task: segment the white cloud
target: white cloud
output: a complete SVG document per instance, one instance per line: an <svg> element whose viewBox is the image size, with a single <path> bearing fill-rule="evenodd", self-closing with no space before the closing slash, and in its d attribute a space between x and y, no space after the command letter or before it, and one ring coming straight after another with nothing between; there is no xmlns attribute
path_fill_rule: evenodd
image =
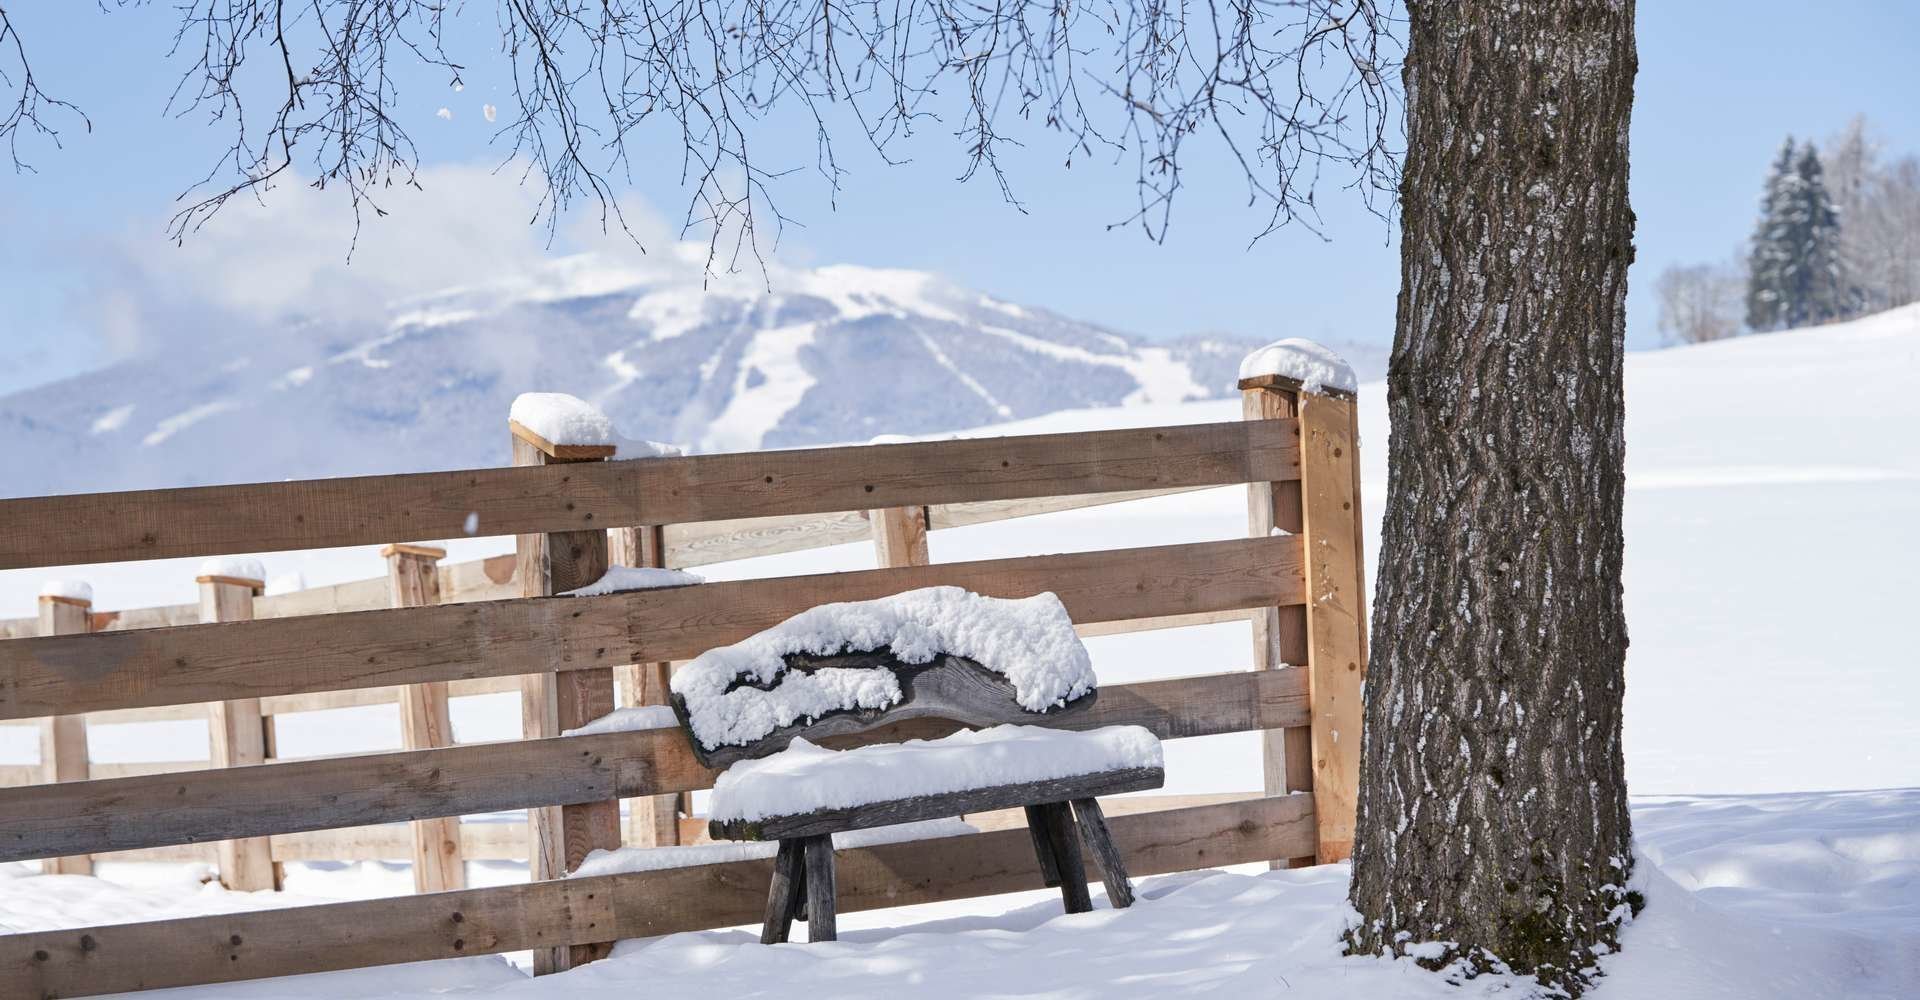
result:
<svg viewBox="0 0 1920 1000"><path fill-rule="evenodd" d="M180 247L158 236L156 221L88 246L88 258L75 264L92 279L74 308L117 357L179 337L221 329L295 333L308 320L382 325L416 300L452 289L512 288L523 292L529 285L555 280L556 262L568 254L592 250L610 266L682 271L689 268L670 231L647 206L632 200L620 205L641 246L624 233L601 234L596 211L576 210L551 241L544 221L535 222L539 191L519 183L520 172L462 165L425 168L418 174L419 189L397 187L377 195L383 217L364 204L357 237L351 204L340 188L317 189L299 178L279 184L256 199L235 199Z"/></svg>

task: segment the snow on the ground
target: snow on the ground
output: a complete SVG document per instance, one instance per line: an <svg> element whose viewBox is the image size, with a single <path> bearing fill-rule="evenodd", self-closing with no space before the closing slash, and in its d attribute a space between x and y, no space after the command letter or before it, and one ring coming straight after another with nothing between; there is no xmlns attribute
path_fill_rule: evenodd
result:
<svg viewBox="0 0 1920 1000"><path fill-rule="evenodd" d="M1135 880L1140 900L1124 912L1109 909L1095 883L1095 912L1064 916L1057 890L1037 890L1000 898L841 914L838 942L763 946L751 928L696 932L619 944L610 959L553 977L530 979L500 958L477 958L138 994L156 1000L331 1000L377 997L398 1000L475 996L537 1000L657 997L1042 997L1074 1000L1219 996L1318 999L1524 997L1523 983L1491 976L1456 987L1406 961L1341 957L1337 938L1346 921L1345 865L1270 872L1251 866ZM1621 953L1604 959L1596 1000L1910 1000L1920 982L1920 924L1915 918L1920 850L1920 789L1882 792L1641 799L1634 804L1640 857L1636 879L1649 905L1623 933ZM143 904L140 892L79 875L0 881L0 891L52 884L35 897L64 907L59 919L85 921L134 912L157 916L236 909L249 904L248 895L196 888L169 896L175 909ZM0 929L8 929L18 907L0 907Z"/></svg>
<svg viewBox="0 0 1920 1000"><path fill-rule="evenodd" d="M709 817L716 821L755 820L853 807L925 795L939 795L1012 784L1023 784L1125 769L1162 767L1161 741L1140 726L1111 726L1078 732L1031 726L1003 725L980 730L964 730L936 739L873 744L845 750L828 749L795 738L786 749L762 758L735 763L718 777L709 800Z"/></svg>
<svg viewBox="0 0 1920 1000"><path fill-rule="evenodd" d="M786 658L794 654L828 655L889 649L903 663L925 663L942 654L966 657L1005 677L1014 688L1014 700L1029 711L1042 712L1080 697L1097 685L1094 668L1063 604L1050 592L1022 599L995 599L950 586L923 588L873 600L827 604L811 608L735 644L707 651L674 672L671 690L684 701L693 733L707 749L748 744L797 721L853 709L882 709L897 703L902 696L897 677L886 667L789 670Z"/></svg>

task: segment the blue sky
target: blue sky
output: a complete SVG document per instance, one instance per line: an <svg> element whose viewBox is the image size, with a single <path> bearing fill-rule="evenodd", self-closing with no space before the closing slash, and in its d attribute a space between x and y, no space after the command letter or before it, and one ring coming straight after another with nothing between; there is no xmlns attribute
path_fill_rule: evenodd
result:
<svg viewBox="0 0 1920 1000"><path fill-rule="evenodd" d="M1006 299L1039 305L1151 337L1221 330L1246 336L1390 341L1398 273L1395 234L1346 191L1321 191L1327 241L1303 229L1288 229L1248 246L1259 225L1237 176L1212 148L1189 160L1188 186L1165 244L1151 243L1136 228L1108 229L1132 205L1132 172L1123 164L1079 161L1064 171L1059 140L1035 129L1010 167L1025 213L1008 206L989 177L957 183L963 163L958 143L936 127L902 150L912 162L890 167L849 139L839 149L852 174L833 204L817 176L803 171L780 183L781 207L803 225L787 232L780 255L795 263L845 262L932 270ZM201 123L161 115L178 67L166 57L174 10L164 3L101 14L93 4L28 0L9 4L46 88L83 106L94 122L92 134L67 133L65 149L30 147L37 174L0 176L0 324L6 342L0 394L82 371L173 336L193 336L191 310L147 308L143 298L177 297L204 285L226 245L175 250L163 235L175 194L206 170L224 139ZM1628 335L1634 347L1655 344L1651 280L1669 262L1724 259L1747 233L1766 165L1784 135L1826 137L1857 112L1869 115L1890 153L1920 152L1920 70L1911 42L1920 36L1920 5L1892 0L1807 5L1784 0L1714 3L1653 0L1640 4L1640 58L1633 136L1633 194L1639 225ZM401 111L430 165L492 165L481 105L509 103L484 40L493 23L491 3L469 4L468 87L458 94L427 72L407 76ZM419 229L454 212L477 227L461 248L512 260L549 250L513 203L478 198L368 224L362 246L391 244L396 254L361 254L358 263L440 253ZM638 164L634 197L670 219L683 209L675 150L662 149L656 162ZM343 267L348 229L331 217L287 227L307 242L287 266ZM791 141L795 166L812 163L811 133L777 126L768 140ZM317 200L287 195L282 211ZM581 240L563 237L552 253L575 248Z"/></svg>

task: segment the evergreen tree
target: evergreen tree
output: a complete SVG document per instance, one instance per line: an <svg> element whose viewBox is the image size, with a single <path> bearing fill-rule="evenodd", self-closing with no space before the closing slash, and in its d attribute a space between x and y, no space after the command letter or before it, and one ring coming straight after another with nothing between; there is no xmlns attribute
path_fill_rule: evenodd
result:
<svg viewBox="0 0 1920 1000"><path fill-rule="evenodd" d="M1747 325L1752 331L1769 331L1785 326L1781 319L1785 296L1785 278L1790 258L1777 225L1793 171L1795 144L1790 135L1783 144L1767 180L1761 203L1760 214L1751 244L1748 266Z"/></svg>
<svg viewBox="0 0 1920 1000"><path fill-rule="evenodd" d="M1755 330L1773 330L1830 322L1848 316L1850 296L1841 256L1839 218L1825 184L1819 156L1811 143L1797 149L1790 138L1778 157L1768 183L1749 264L1748 325Z"/></svg>

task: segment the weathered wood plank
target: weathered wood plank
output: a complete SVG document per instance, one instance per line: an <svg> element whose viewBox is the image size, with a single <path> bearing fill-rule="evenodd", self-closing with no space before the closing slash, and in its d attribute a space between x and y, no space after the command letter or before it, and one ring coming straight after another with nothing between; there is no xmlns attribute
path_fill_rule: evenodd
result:
<svg viewBox="0 0 1920 1000"><path fill-rule="evenodd" d="M1318 862L1325 864L1346 860L1351 855L1359 783L1366 618L1360 571L1360 499L1357 488L1354 402L1346 397L1303 393L1300 398L1303 523L1307 564L1306 620L1312 704L1311 739L1314 796L1319 826Z"/></svg>
<svg viewBox="0 0 1920 1000"><path fill-rule="evenodd" d="M148 847L210 839L370 825L397 821L695 790L710 787L715 773L699 765L680 729L666 729L526 741L460 745L432 750L273 762L254 767L0 789L0 861ZM1106 687L1088 712L1060 718L1061 728L1083 729L1116 724L1143 725L1164 740L1301 724L1306 711L1304 670L1237 672ZM958 728L931 720L918 720L831 743L837 746L943 735ZM122 821L128 814L142 817L138 825Z"/></svg>
<svg viewBox="0 0 1920 1000"><path fill-rule="evenodd" d="M1229 609L1222 611L1204 612L1084 624L1076 626L1076 632L1083 638L1136 633L1144 631L1249 621L1261 613L1261 609Z"/></svg>
<svg viewBox="0 0 1920 1000"><path fill-rule="evenodd" d="M835 855L830 834L821 834L801 840L805 876L804 885L809 942L824 942L837 940L837 889Z"/></svg>
<svg viewBox="0 0 1920 1000"><path fill-rule="evenodd" d="M0 997L57 998L278 976L545 947L610 936L623 939L750 923L764 914L771 859L327 905L0 936ZM843 913L1033 889L1038 877L1027 833L1009 830L844 851L837 857L838 910ZM1285 797L1113 818L1112 832L1132 872L1141 876L1272 859L1312 849L1312 808L1309 796Z"/></svg>
<svg viewBox="0 0 1920 1000"><path fill-rule="evenodd" d="M1026 827L1033 844L1044 887L1055 888L1059 886L1061 876L1058 862L1054 855L1046 830L1047 820L1046 814L1039 804L1025 804L1021 808L1024 814ZM966 818L971 822L971 813Z"/></svg>
<svg viewBox="0 0 1920 1000"><path fill-rule="evenodd" d="M1103 803L1103 813L1109 816L1128 815L1138 812L1162 811L1206 805L1212 805L1261 798L1264 793L1257 791L1214 793L1179 793L1110 797ZM1022 809L1008 809L981 813L970 813L964 817L967 823L980 830L1016 829L1030 826Z"/></svg>
<svg viewBox="0 0 1920 1000"><path fill-rule="evenodd" d="M211 767L218 769L261 764L268 758L266 721L256 697L211 701L206 707ZM262 836L221 841L216 852L221 884L234 891L260 891L280 888L280 873L272 859L268 840ZM216 576L199 576L196 581L199 588L201 621L211 624L225 624L252 620L255 594L265 581L234 579Z"/></svg>
<svg viewBox="0 0 1920 1000"><path fill-rule="evenodd" d="M670 794L629 801L625 845L640 847L670 846L680 843L679 828L681 794ZM617 670L622 708L669 704L672 663L668 661L624 665ZM609 559L612 564L638 567L661 568L665 566L665 532L663 526L639 526L609 531Z"/></svg>
<svg viewBox="0 0 1920 1000"><path fill-rule="evenodd" d="M461 850L459 817L435 817L413 821L410 825L410 854L415 892L433 892L466 888L465 861ZM402 747L411 750L445 747L454 744L449 702L449 688L445 682L428 682L399 687L399 709ZM437 565L446 552L442 549L416 545L396 544L384 547L381 554L387 561L392 607L432 606L440 603L440 576Z"/></svg>
<svg viewBox="0 0 1920 1000"><path fill-rule="evenodd" d="M405 861L412 851L411 823L394 823L381 825L273 835L269 838L274 863L381 860ZM524 861L529 857L525 822L478 822L456 824L463 857L473 860ZM214 844L201 843L168 846L100 854L101 861L177 862L215 862Z"/></svg>
<svg viewBox="0 0 1920 1000"><path fill-rule="evenodd" d="M1069 914L1090 912L1092 908L1080 837L1070 806L1064 801L1050 801L1041 804L1039 810L1044 834L1053 858L1061 872L1060 888L1065 910Z"/></svg>
<svg viewBox="0 0 1920 1000"><path fill-rule="evenodd" d="M537 881L566 877L594 849L619 849L621 840L617 800L609 796L602 800L536 807L529 811L531 877ZM531 673L522 677L522 738L554 738L611 712L616 705L612 663L568 671ZM516 539L516 575L523 597L538 598L561 594L596 582L609 568L609 537L603 528L520 534ZM566 451L510 420L513 464L517 467L563 466L585 470L612 453L612 448ZM533 964L536 976L560 972L604 956L610 946L590 943L534 951Z"/></svg>
<svg viewBox="0 0 1920 1000"><path fill-rule="evenodd" d="M780 842L774 861L760 940L762 944L787 943L796 912L801 905L804 870L803 845L799 840Z"/></svg>
<svg viewBox="0 0 1920 1000"><path fill-rule="evenodd" d="M380 825L273 835L270 840L275 863L325 861L406 860L412 847L409 823L391 823ZM459 824L461 851L468 860L525 861L528 855L525 822L469 822ZM1234 793L1135 795L1107 799L1102 812L1113 817L1262 798L1262 792ZM105 861L214 862L213 844L199 843L105 853L98 857ZM1022 808L966 814L966 822L982 831L1028 828ZM683 818L680 843L706 842L704 819ZM94 764L96 778L102 776L99 769L141 765ZM4 786L11 771L0 767L0 786Z"/></svg>
<svg viewBox="0 0 1920 1000"><path fill-rule="evenodd" d="M972 812L1051 803L1064 803L1074 799L1158 788L1164 784L1164 769L1156 767L1125 769L874 802L857 806L751 820L712 820L709 831L715 840L777 840L814 837L834 833L958 816Z"/></svg>
<svg viewBox="0 0 1920 1000"><path fill-rule="evenodd" d="M1251 619L1254 669L1263 670L1282 665L1305 665L1308 659L1306 607L1301 603L1253 610ZM1312 790L1312 754L1310 729L1303 726L1262 733L1263 769L1267 794ZM1300 480L1293 480L1247 484L1249 536L1264 537L1276 529L1297 536L1305 531ZM1243 387L1243 416L1249 420L1293 419L1298 415L1298 384L1283 384L1264 376ZM1287 861L1292 868L1313 865L1315 858L1302 857Z"/></svg>
<svg viewBox="0 0 1920 1000"><path fill-rule="evenodd" d="M38 720L40 762L38 780L47 783L82 781L89 776L90 761L86 717L81 715L57 715ZM37 600L38 634L45 636L84 634L91 630L91 603L43 595ZM43 873L87 875L92 873L92 859L84 854L44 859Z"/></svg>
<svg viewBox="0 0 1920 1000"><path fill-rule="evenodd" d="M1257 538L731 582L585 598L520 600L363 612L217 625L0 641L0 719L74 712L504 675L603 668L629 663L682 659L746 637L820 603L870 599L930 585L956 585L991 596L1024 597L1045 591L1057 593L1076 623L1299 603L1304 599L1299 538Z"/></svg>
<svg viewBox="0 0 1920 1000"><path fill-rule="evenodd" d="M1073 494L1229 484L1286 478L1298 454L1290 427L1235 423L665 458L524 468L492 469L0 500L0 569L383 543L393 538L430 538L531 533Z"/></svg>
<svg viewBox="0 0 1920 1000"><path fill-rule="evenodd" d="M1071 805L1086 845L1092 854L1106 889L1110 903L1115 908L1125 908L1131 905L1134 897L1122 855L1112 838L1112 834L1098 800L1094 798L1075 799Z"/></svg>

